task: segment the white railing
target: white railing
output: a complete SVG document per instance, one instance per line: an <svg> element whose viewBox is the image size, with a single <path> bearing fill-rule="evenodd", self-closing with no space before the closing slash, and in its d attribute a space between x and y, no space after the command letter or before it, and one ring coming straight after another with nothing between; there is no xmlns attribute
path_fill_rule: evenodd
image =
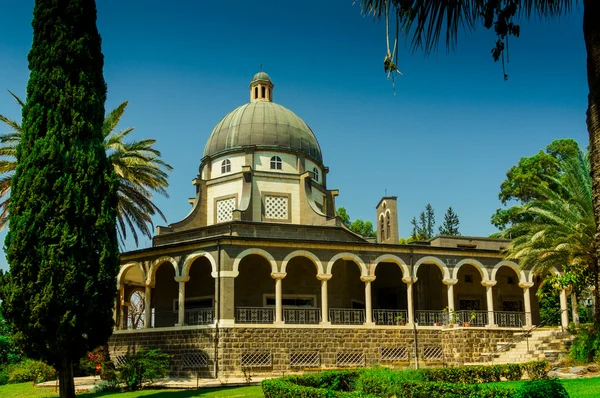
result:
<svg viewBox="0 0 600 398"><path fill-rule="evenodd" d="M203 325L212 324L214 321L214 310L211 308L199 308L195 309L185 309L185 325Z"/></svg>
<svg viewBox="0 0 600 398"><path fill-rule="evenodd" d="M238 323L265 324L273 323L274 319L274 308L257 307L236 307L236 313L235 322Z"/></svg>
<svg viewBox="0 0 600 398"><path fill-rule="evenodd" d="M456 311L456 315L458 316L458 324L461 326L468 322L470 326L484 326L488 324L488 311L480 311L462 310L460 311Z"/></svg>
<svg viewBox="0 0 600 398"><path fill-rule="evenodd" d="M290 324L319 324L321 321L321 308L283 308L283 318L285 323Z"/></svg>
<svg viewBox="0 0 600 398"><path fill-rule="evenodd" d="M523 327L526 323L526 312L517 312L495 311L494 314L494 320L496 325L504 327Z"/></svg>
<svg viewBox="0 0 600 398"><path fill-rule="evenodd" d="M347 309L333 308L329 310L329 319L332 324L361 324L365 323L365 310L361 309Z"/></svg>
<svg viewBox="0 0 600 398"><path fill-rule="evenodd" d="M407 320L407 310L401 310L379 309L374 309L373 312L373 322L378 325L399 325L404 324Z"/></svg>
<svg viewBox="0 0 600 398"><path fill-rule="evenodd" d="M431 326L439 326L447 324L447 319L448 317L446 312L442 311L417 310L415 313L415 321L418 325Z"/></svg>

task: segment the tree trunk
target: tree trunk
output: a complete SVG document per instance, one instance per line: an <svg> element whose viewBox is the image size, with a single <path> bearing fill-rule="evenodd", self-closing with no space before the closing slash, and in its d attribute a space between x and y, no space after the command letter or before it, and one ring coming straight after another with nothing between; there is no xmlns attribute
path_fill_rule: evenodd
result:
<svg viewBox="0 0 600 398"><path fill-rule="evenodd" d="M60 398L76 398L75 391L73 368L73 363L71 360L63 359L60 364L58 371L59 371L59 394Z"/></svg>
<svg viewBox="0 0 600 398"><path fill-rule="evenodd" d="M590 153L591 171L593 186L593 198L594 216L596 224L595 247L598 259L600 256L600 22L600 1L596 0L584 0L584 12L583 31L587 54L587 72L589 91L588 100L587 123L590 145ZM594 294L598 303L599 296L598 285L598 264L596 263L594 267L594 282L596 289ZM594 323L598 325L600 322L600 305L597 304L594 315Z"/></svg>
<svg viewBox="0 0 600 398"><path fill-rule="evenodd" d="M577 298L575 292L571 292L571 303L572 315L573 323L578 326L580 322L578 308L578 303Z"/></svg>

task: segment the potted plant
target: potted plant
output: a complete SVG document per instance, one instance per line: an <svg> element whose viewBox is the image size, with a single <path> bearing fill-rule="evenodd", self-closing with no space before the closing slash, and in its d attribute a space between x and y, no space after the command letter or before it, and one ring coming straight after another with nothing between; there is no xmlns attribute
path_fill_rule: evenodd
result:
<svg viewBox="0 0 600 398"><path fill-rule="evenodd" d="M395 321L398 326L404 326L405 324L405 318L403 314L400 314L394 318Z"/></svg>
<svg viewBox="0 0 600 398"><path fill-rule="evenodd" d="M453 328L454 326L458 321L458 314L453 310L448 307L447 307L442 311L446 314L445 316L448 326L448 327ZM436 325L437 327L437 322Z"/></svg>
<svg viewBox="0 0 600 398"><path fill-rule="evenodd" d="M477 313L476 315L476 313L473 309L469 314L469 321L464 322L464 326L467 327L469 327L471 323L472 323L475 321Z"/></svg>

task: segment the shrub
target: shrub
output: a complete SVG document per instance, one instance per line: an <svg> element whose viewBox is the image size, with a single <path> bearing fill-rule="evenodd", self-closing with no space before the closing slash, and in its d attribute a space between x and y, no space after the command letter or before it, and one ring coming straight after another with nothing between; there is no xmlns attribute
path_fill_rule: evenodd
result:
<svg viewBox="0 0 600 398"><path fill-rule="evenodd" d="M54 368L41 361L27 359L13 366L8 375L8 383L19 383L31 381L37 383L49 380L55 377L56 373Z"/></svg>
<svg viewBox="0 0 600 398"><path fill-rule="evenodd" d="M526 370L530 379L533 380L548 379L548 373L549 367L547 361L534 361L532 362L528 362L521 365L524 370Z"/></svg>
<svg viewBox="0 0 600 398"><path fill-rule="evenodd" d="M93 393L97 394L100 393L115 393L122 392L122 386L116 381L104 381L104 380L99 383L95 385L93 389Z"/></svg>
<svg viewBox="0 0 600 398"><path fill-rule="evenodd" d="M550 379L527 381L518 389L516 397L519 398L568 398L569 396L567 392L557 379L550 378Z"/></svg>
<svg viewBox="0 0 600 398"><path fill-rule="evenodd" d="M572 344L568 355L576 362L583 363L587 363L600 358L600 334L593 326L588 328L583 326L577 330L577 335Z"/></svg>
<svg viewBox="0 0 600 398"><path fill-rule="evenodd" d="M502 365L498 365L500 369L501 376L505 378L510 381L517 381L522 379L523 373L523 367L519 364L504 364Z"/></svg>
<svg viewBox="0 0 600 398"><path fill-rule="evenodd" d="M144 382L166 377L168 374L168 367L170 355L161 353L160 350L149 350L145 348L141 348L137 353L127 355L124 364L117 368L119 380L125 384L130 391L139 390Z"/></svg>
<svg viewBox="0 0 600 398"><path fill-rule="evenodd" d="M354 390L367 394L371 394L382 397L394 396L394 386L407 381L419 381L423 379L420 372L412 370L395 371L388 368L378 367L361 371L358 377L353 384Z"/></svg>

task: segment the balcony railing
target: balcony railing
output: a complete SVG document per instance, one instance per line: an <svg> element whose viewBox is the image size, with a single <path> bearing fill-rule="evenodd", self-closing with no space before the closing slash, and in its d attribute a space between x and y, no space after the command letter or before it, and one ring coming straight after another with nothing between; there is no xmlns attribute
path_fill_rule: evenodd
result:
<svg viewBox="0 0 600 398"><path fill-rule="evenodd" d="M212 324L214 321L214 312L213 308L199 308L195 309L185 309L185 325L203 325Z"/></svg>
<svg viewBox="0 0 600 398"><path fill-rule="evenodd" d="M448 323L447 321L448 317L447 313L440 310L436 311L420 310L416 310L415 313L415 321L418 325L425 326L438 326L443 325Z"/></svg>
<svg viewBox="0 0 600 398"><path fill-rule="evenodd" d="M462 310L460 311L456 311L456 315L458 316L458 324L463 325L468 322L472 326L484 326L488 324L488 311L480 311Z"/></svg>
<svg viewBox="0 0 600 398"><path fill-rule="evenodd" d="M274 319L274 308L258 307L237 307L236 310L235 323L266 324L273 323Z"/></svg>
<svg viewBox="0 0 600 398"><path fill-rule="evenodd" d="M361 324L365 323L365 309L350 309L330 308L329 311L329 319L332 324L339 324L352 325Z"/></svg>
<svg viewBox="0 0 600 398"><path fill-rule="evenodd" d="M283 308L283 319L286 324L319 324L321 321L321 308Z"/></svg>
<svg viewBox="0 0 600 398"><path fill-rule="evenodd" d="M504 327L523 327L526 323L526 312L515 312L495 311L494 314L494 320L496 325Z"/></svg>
<svg viewBox="0 0 600 398"><path fill-rule="evenodd" d="M378 325L398 325L407 322L407 310L401 310L379 309L375 309L373 312L373 322Z"/></svg>

